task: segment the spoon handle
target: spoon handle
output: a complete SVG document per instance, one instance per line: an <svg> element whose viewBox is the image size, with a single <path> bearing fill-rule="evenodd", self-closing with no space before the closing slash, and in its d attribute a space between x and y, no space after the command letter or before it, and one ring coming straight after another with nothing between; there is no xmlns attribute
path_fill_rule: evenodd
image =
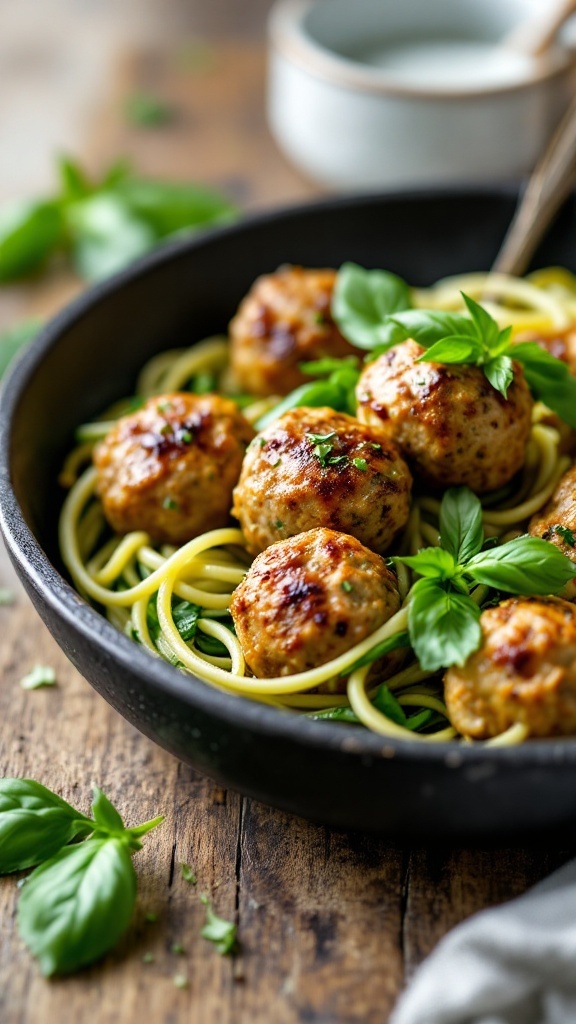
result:
<svg viewBox="0 0 576 1024"><path fill-rule="evenodd" d="M553 218L573 188L576 178L576 97L571 103L543 155L533 171L491 271L521 276L526 271L530 260Z"/></svg>
<svg viewBox="0 0 576 1024"><path fill-rule="evenodd" d="M533 18L516 26L510 34L502 41L501 46L506 49L511 49L528 56L539 57L552 45L559 30L563 24L576 10L576 0L557 0L551 11L544 8L537 18Z"/></svg>

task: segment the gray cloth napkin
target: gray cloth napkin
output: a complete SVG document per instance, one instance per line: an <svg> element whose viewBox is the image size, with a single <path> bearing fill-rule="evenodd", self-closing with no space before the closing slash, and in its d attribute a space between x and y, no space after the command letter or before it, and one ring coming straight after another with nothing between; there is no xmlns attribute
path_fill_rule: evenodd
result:
<svg viewBox="0 0 576 1024"><path fill-rule="evenodd" d="M520 897L502 906L476 914L447 935L420 968L392 1014L389 1024L576 1024L576 861L572 861Z"/></svg>

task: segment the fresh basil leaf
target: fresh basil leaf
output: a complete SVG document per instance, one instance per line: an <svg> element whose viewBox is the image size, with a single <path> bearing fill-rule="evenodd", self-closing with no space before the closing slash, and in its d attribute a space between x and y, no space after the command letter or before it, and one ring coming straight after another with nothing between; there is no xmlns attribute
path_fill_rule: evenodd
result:
<svg viewBox="0 0 576 1024"><path fill-rule="evenodd" d="M470 297L462 292L461 294L470 314L471 319L476 329L478 339L483 349L490 351L497 342L500 334L500 330L497 323L487 311Z"/></svg>
<svg viewBox="0 0 576 1024"><path fill-rule="evenodd" d="M342 358L330 357L324 357L318 360L303 362L298 364L301 371L311 377L326 377L345 369L358 371L359 361L357 357L353 356L340 357Z"/></svg>
<svg viewBox="0 0 576 1024"><path fill-rule="evenodd" d="M111 834L123 833L125 829L124 823L119 813L110 801L98 787L94 787L93 794L92 812L99 827L99 831L103 830Z"/></svg>
<svg viewBox="0 0 576 1024"><path fill-rule="evenodd" d="M29 343L39 330L41 326L42 321L31 319L22 322L15 326L0 334L0 378L2 377L14 357L25 345Z"/></svg>
<svg viewBox="0 0 576 1024"><path fill-rule="evenodd" d="M127 844L121 838L92 838L76 846L66 847L32 873L22 891L18 906L18 923L21 937L34 956L38 958L44 976L69 973L98 959L115 945L130 923L136 898L136 876Z"/></svg>
<svg viewBox="0 0 576 1024"><path fill-rule="evenodd" d="M37 664L30 671L19 680L20 687L25 690L34 690L43 687L55 686L57 682L55 669L51 666Z"/></svg>
<svg viewBox="0 0 576 1024"><path fill-rule="evenodd" d="M451 554L458 563L465 563L474 555L479 552L483 544L484 534L482 519L482 506L476 495L468 487L448 488L442 499L440 511L440 531L442 547Z"/></svg>
<svg viewBox="0 0 576 1024"><path fill-rule="evenodd" d="M369 350L377 346L388 347L404 339L396 325L387 319L392 313L411 308L411 292L405 281L391 273L380 270L367 270L353 263L344 263L337 274L332 301L332 315L343 335L353 344L360 348Z"/></svg>
<svg viewBox="0 0 576 1024"><path fill-rule="evenodd" d="M477 339L473 323L470 319L459 314L432 310L415 309L395 314L392 319L402 330L402 340L410 338L428 350L433 345L450 337L469 338L472 345L477 344Z"/></svg>
<svg viewBox="0 0 576 1024"><path fill-rule="evenodd" d="M561 590L568 581L576 577L576 565L553 544L536 537L521 537L505 543L488 551L482 552L473 557L466 566L466 574L471 576L475 581L514 594L530 595L535 594L554 594Z"/></svg>
<svg viewBox="0 0 576 1024"><path fill-rule="evenodd" d="M172 108L164 101L148 93L136 93L129 97L125 106L125 115L128 122L140 127L158 127L168 124L173 118Z"/></svg>
<svg viewBox="0 0 576 1024"><path fill-rule="evenodd" d="M459 335L452 335L434 343L418 358L417 362L436 362L444 364L464 364L475 363L482 356L482 349L478 342L474 339Z"/></svg>
<svg viewBox="0 0 576 1024"><path fill-rule="evenodd" d="M347 673L350 674L358 669L370 664L394 650L411 646L408 631L403 631L392 636L382 641L353 663Z"/></svg>
<svg viewBox="0 0 576 1024"><path fill-rule="evenodd" d="M547 352L534 342L526 342L513 345L511 351L513 358L521 363L527 383L535 397L560 416L563 421L576 430L576 378L571 374L567 365Z"/></svg>
<svg viewBox="0 0 576 1024"><path fill-rule="evenodd" d="M71 206L67 213L70 231L73 238L73 258L78 274L89 280L97 280L115 273L147 252L157 241L156 235L148 225L133 215L129 207L114 193L96 195Z"/></svg>
<svg viewBox="0 0 576 1024"><path fill-rule="evenodd" d="M206 905L206 922L201 931L201 936L206 939L214 943L215 947L221 955L228 955L234 953L237 948L237 927L233 922L227 921L217 916L212 909L210 902L207 897L201 897L202 902Z"/></svg>
<svg viewBox="0 0 576 1024"><path fill-rule="evenodd" d="M493 387L507 399L508 388L514 379L514 375L512 361L510 357L506 355L499 355L485 362L483 366L484 373L492 387Z"/></svg>
<svg viewBox="0 0 576 1024"><path fill-rule="evenodd" d="M61 187L61 198L64 203L73 202L86 197L95 191L95 188L89 180L84 171L77 162L67 156L63 156L58 161L58 171Z"/></svg>
<svg viewBox="0 0 576 1024"><path fill-rule="evenodd" d="M139 179L130 177L116 184L114 195L142 225L146 225L158 239L175 233L197 228L218 222L230 221L237 216L237 208L219 193L205 186L182 183L173 183Z"/></svg>
<svg viewBox="0 0 576 1024"><path fill-rule="evenodd" d="M6 207L0 211L0 282L9 281L24 275L38 268L56 248L62 236L62 218L58 204L50 202L21 202Z"/></svg>
<svg viewBox="0 0 576 1024"><path fill-rule="evenodd" d="M431 547L420 550L415 556L397 557L399 561L416 571L420 576L443 581L452 579L456 575L458 567L455 557L451 552L440 547Z"/></svg>
<svg viewBox="0 0 576 1024"><path fill-rule="evenodd" d="M302 385L287 395L272 409L259 418L255 425L256 431L261 431L291 409L304 406L309 407L320 407L327 406L337 411L348 411L348 391L339 385L326 380L327 381L315 381L311 383Z"/></svg>
<svg viewBox="0 0 576 1024"><path fill-rule="evenodd" d="M360 720L356 715L352 708L347 706L329 708L307 713L305 717L315 720L324 720L340 722L348 724L360 724Z"/></svg>
<svg viewBox="0 0 576 1024"><path fill-rule="evenodd" d="M396 724L406 727L407 723L407 717L403 709L396 698L385 684L381 684L372 702L375 708L381 712L386 717Z"/></svg>
<svg viewBox="0 0 576 1024"><path fill-rule="evenodd" d="M409 628L411 643L420 664L424 670L433 671L456 664L463 665L469 655L479 647L481 641L480 610L473 600L463 594L447 590L439 580L421 579L413 586L408 610Z"/></svg>
<svg viewBox="0 0 576 1024"><path fill-rule="evenodd" d="M50 857L74 839L85 836L94 830L94 822L82 815L66 802L37 782L26 779L0 778L0 875L33 866Z"/></svg>
<svg viewBox="0 0 576 1024"><path fill-rule="evenodd" d="M173 619L182 639L186 641L193 639L197 631L197 623L201 613L201 609L199 606L187 601L182 601L173 605L172 610Z"/></svg>

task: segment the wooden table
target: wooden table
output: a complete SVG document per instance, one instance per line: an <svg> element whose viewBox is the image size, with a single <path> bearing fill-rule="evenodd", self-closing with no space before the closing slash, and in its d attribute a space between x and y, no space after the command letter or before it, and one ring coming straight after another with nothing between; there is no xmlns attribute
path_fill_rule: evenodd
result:
<svg viewBox="0 0 576 1024"><path fill-rule="evenodd" d="M3 1024L39 1024L74 1021L171 1024L267 1024L384 1022L404 982L447 930L474 911L517 895L565 860L575 850L572 833L528 848L410 848L367 835L339 833L286 815L218 787L158 748L113 712L65 660L16 584L6 559L0 562L0 585L15 590L15 605L0 608L0 766L3 775L35 777L87 811L92 783L100 785L132 825L163 811L167 818L136 858L140 889L135 919L120 947L96 967L65 980L45 982L18 937L14 919L18 892L13 878L0 880L0 1019ZM140 171L161 176L203 179L223 187L249 209L314 196L317 190L291 170L276 150L266 130L263 107L264 60L262 44L234 40L185 51L179 43L125 54L87 126L81 154L96 171L120 153L129 154ZM79 288L77 282L56 272L46 281L0 292L0 326L29 311L50 313ZM154 130L128 128L122 114L124 98L136 90L150 91L172 103L176 115L172 125ZM219 915L237 920L243 953L236 959L222 957L200 935L205 913L198 895L209 892ZM37 662L55 666L58 686L25 693L18 680ZM195 888L181 878L180 864L191 864L199 880ZM184 989L173 984L176 974L187 977ZM185 947L183 955L172 952L174 942ZM147 912L159 915L156 923L146 922Z"/></svg>

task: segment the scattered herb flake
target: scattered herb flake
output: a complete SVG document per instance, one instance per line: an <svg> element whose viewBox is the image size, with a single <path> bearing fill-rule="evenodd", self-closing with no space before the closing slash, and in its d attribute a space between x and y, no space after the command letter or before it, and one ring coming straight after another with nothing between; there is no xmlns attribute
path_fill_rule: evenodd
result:
<svg viewBox="0 0 576 1024"><path fill-rule="evenodd" d="M188 429L184 429L180 431L180 438L184 443L189 444L192 442L193 438L192 434Z"/></svg>
<svg viewBox="0 0 576 1024"><path fill-rule="evenodd" d="M343 580L341 584L341 589L347 593L348 593L352 592L353 588L352 584L347 580Z"/></svg>
<svg viewBox="0 0 576 1024"><path fill-rule="evenodd" d="M559 524L555 524L545 533L550 534L554 533L561 537L564 542L569 546L573 548L576 547L576 538L574 532L570 529ZM543 539L547 539L546 535Z"/></svg>
<svg viewBox="0 0 576 1024"><path fill-rule="evenodd" d="M277 468L281 463L281 458L279 458L273 463L271 463L271 467L273 468Z"/></svg>
<svg viewBox="0 0 576 1024"><path fill-rule="evenodd" d="M20 679L19 684L24 690L31 690L46 686L52 686L56 685L56 672L51 666L35 665L29 673Z"/></svg>
<svg viewBox="0 0 576 1024"><path fill-rule="evenodd" d="M281 530L284 526L284 521L277 519L274 524L275 528Z"/></svg>
<svg viewBox="0 0 576 1024"><path fill-rule="evenodd" d="M363 472L367 471L368 465L366 459L362 458L353 458L351 461L355 467L359 470Z"/></svg>
<svg viewBox="0 0 576 1024"><path fill-rule="evenodd" d="M179 509L179 504L175 500L170 497L166 497L162 503L162 507L167 510L174 510L174 511Z"/></svg>
<svg viewBox="0 0 576 1024"><path fill-rule="evenodd" d="M206 905L206 922L201 931L201 936L209 941L213 942L220 955L229 955L234 953L238 949L237 936L237 927L233 922L227 921L217 916L212 909L210 901L207 896L202 896L201 901Z"/></svg>
<svg viewBox="0 0 576 1024"><path fill-rule="evenodd" d="M181 875L182 879L192 885L197 885L197 878L196 876L188 864L184 863L181 863Z"/></svg>

